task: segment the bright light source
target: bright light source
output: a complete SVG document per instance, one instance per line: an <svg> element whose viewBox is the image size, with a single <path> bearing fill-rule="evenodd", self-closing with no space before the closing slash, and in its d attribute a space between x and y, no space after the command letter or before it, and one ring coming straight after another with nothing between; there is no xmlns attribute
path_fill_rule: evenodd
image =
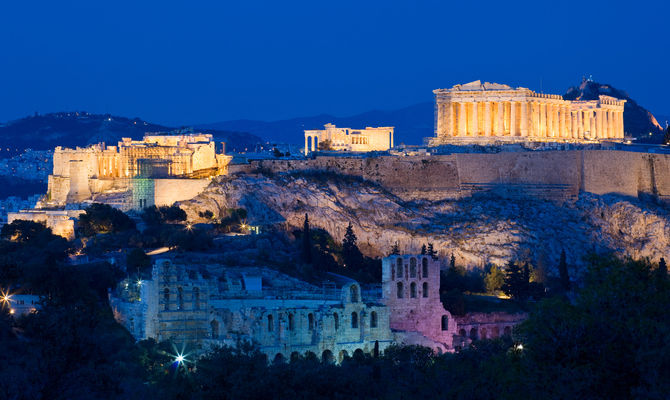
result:
<svg viewBox="0 0 670 400"><path fill-rule="evenodd" d="M192 224L188 224L184 227L189 231L191 231L193 228Z"/></svg>
<svg viewBox="0 0 670 400"><path fill-rule="evenodd" d="M175 361L180 364L184 362L185 360L184 356L182 354L178 354L175 358Z"/></svg>
<svg viewBox="0 0 670 400"><path fill-rule="evenodd" d="M137 284L139 286L141 286L143 282L142 281L141 279L138 279Z"/></svg>
<svg viewBox="0 0 670 400"><path fill-rule="evenodd" d="M516 345L515 348L516 350L521 351L523 350L523 345L520 343Z"/></svg>
<svg viewBox="0 0 670 400"><path fill-rule="evenodd" d="M15 312L15 310L14 309L10 309L9 313L12 314L16 313Z"/></svg>

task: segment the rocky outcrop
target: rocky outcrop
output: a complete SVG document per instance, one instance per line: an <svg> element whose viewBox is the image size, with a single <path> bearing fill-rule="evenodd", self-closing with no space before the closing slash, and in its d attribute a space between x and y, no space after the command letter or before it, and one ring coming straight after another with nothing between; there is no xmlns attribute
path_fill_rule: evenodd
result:
<svg viewBox="0 0 670 400"><path fill-rule="evenodd" d="M358 238L359 245L366 254L375 256L386 255L396 242L402 252L417 253L423 244L430 242L445 259L453 253L459 263L472 267L481 267L488 263L503 264L510 259L524 259L552 270L557 263L562 248L567 251L569 264L581 265L585 255L592 251L603 252L612 251L621 256L648 257L655 260L669 253L670 247L670 227L667 213L663 208L612 195L600 196L582 193L576 202L560 204L536 199L504 199L490 195L475 196L457 200L404 202L377 184L347 177L324 179L315 172L271 175L244 175L234 179L226 177L218 178L199 196L180 205L192 220L198 220L200 211L209 210L220 216L227 208L244 207L248 212L250 225L281 224L290 229L301 229L306 212L313 226L324 228L337 240L342 240L347 225L351 223Z"/></svg>

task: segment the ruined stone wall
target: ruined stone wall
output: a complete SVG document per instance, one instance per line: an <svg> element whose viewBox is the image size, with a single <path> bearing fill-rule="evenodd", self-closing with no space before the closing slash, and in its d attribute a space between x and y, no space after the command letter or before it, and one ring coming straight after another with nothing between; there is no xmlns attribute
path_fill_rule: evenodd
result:
<svg viewBox="0 0 670 400"><path fill-rule="evenodd" d="M466 153L426 156L334 157L328 156L305 160L259 160L251 163L254 168L278 172L285 172L305 170L321 170L356 176L378 183L388 190L405 200L431 200L456 199L478 193L492 191L502 196L511 198L526 196L562 201L575 199L580 191L602 194L610 193L636 197L643 195L649 195L664 201L670 199L670 155L608 150L558 150L553 151L482 153Z"/></svg>

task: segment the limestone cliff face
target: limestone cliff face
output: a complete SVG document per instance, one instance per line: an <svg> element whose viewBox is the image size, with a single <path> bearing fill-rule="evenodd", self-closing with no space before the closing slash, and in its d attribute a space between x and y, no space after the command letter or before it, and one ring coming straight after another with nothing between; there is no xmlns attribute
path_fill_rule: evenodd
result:
<svg viewBox="0 0 670 400"><path fill-rule="evenodd" d="M249 212L249 224L266 224L283 223L290 229L302 227L306 212L313 226L324 228L337 240L342 240L347 224L352 224L362 250L369 255L386 255L396 241L403 252L417 253L423 244L431 242L441 256L455 255L458 262L473 267L480 267L488 263L504 264L508 259L525 259L553 270L563 247L568 254L569 264L582 265L584 256L591 251L613 251L620 255L657 259L670 251L670 226L667 212L660 208L630 201L622 197L582 194L578 201L561 205L547 201L528 199L511 200L488 196L476 196L458 200L405 202L379 186L362 180L302 173L298 174L278 174L272 177L260 175L245 175L235 178L222 177L216 180L199 196L180 205L192 220L199 220L198 211L211 210L216 215L227 208L244 207Z"/></svg>

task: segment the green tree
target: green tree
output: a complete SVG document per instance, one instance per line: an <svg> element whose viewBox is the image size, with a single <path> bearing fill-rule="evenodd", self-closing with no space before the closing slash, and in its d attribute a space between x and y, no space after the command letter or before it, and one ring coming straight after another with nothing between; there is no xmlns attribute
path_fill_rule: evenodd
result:
<svg viewBox="0 0 670 400"><path fill-rule="evenodd" d="M426 245L424 243L421 248L421 253L419 254L423 255L426 255L427 249Z"/></svg>
<svg viewBox="0 0 670 400"><path fill-rule="evenodd" d="M312 248L310 226L308 216L306 212L303 226L302 237L302 258L304 263L311 264L312 262Z"/></svg>
<svg viewBox="0 0 670 400"><path fill-rule="evenodd" d="M494 294L501 290L505 281L505 275L501 269L497 266L493 265L488 272L485 277L485 284L487 293Z"/></svg>
<svg viewBox="0 0 670 400"><path fill-rule="evenodd" d="M151 268L151 259L143 250L138 248L134 248L127 254L126 259L126 263L129 270L137 270L141 274L145 273L147 269Z"/></svg>
<svg viewBox="0 0 670 400"><path fill-rule="evenodd" d="M505 278L502 287L503 292L514 299L523 301L527 299L529 290L529 268L527 263L522 267L518 264L510 260L505 270Z"/></svg>
<svg viewBox="0 0 670 400"><path fill-rule="evenodd" d="M357 246L357 238L354 232L350 222L346 229L342 245L342 255L344 263L347 268L359 268L362 261L362 255L360 251Z"/></svg>
<svg viewBox="0 0 670 400"><path fill-rule="evenodd" d="M451 254L450 263L450 268L455 270L456 268L456 260L454 254L454 253Z"/></svg>
<svg viewBox="0 0 670 400"><path fill-rule="evenodd" d="M123 212L106 204L96 203L92 203L79 218L78 225L78 230L81 235L86 237L98 234L113 233L135 229L135 223Z"/></svg>
<svg viewBox="0 0 670 400"><path fill-rule="evenodd" d="M668 270L666 262L664 258L662 256L659 261L658 270L658 274L662 277L666 277L668 273Z"/></svg>
<svg viewBox="0 0 670 400"><path fill-rule="evenodd" d="M570 279L568 271L567 263L566 258L566 253L564 249L562 249L560 257L559 265L558 267L560 280L562 289L566 292L570 290Z"/></svg>
<svg viewBox="0 0 670 400"><path fill-rule="evenodd" d="M437 259L437 253L434 249L433 243L428 243L427 250L426 254L430 255L432 259Z"/></svg>
<svg viewBox="0 0 670 400"><path fill-rule="evenodd" d="M398 242L395 242L391 250L390 255L398 255L400 254Z"/></svg>

